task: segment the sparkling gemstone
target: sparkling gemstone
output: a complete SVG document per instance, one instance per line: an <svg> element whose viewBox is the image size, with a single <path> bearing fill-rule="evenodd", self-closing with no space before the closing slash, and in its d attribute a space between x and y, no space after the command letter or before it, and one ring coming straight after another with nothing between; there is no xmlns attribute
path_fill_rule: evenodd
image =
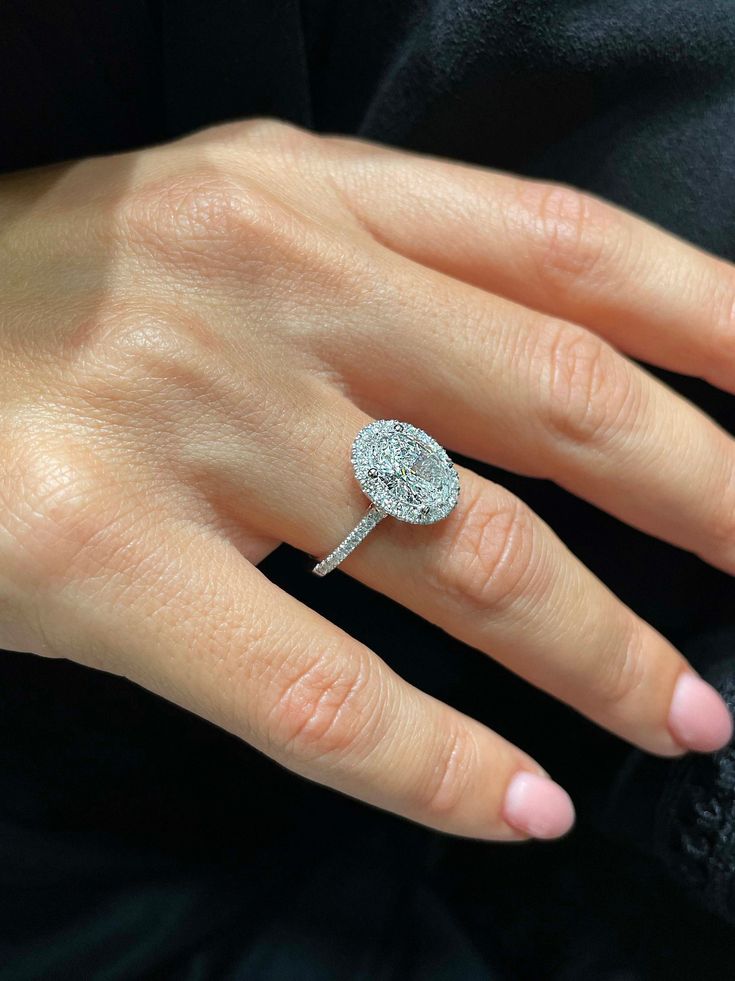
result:
<svg viewBox="0 0 735 981"><path fill-rule="evenodd" d="M406 522L417 524L431 524L447 516L457 503L459 491L459 476L451 460L444 449L424 431L408 423L396 420L378 420L367 425L357 434L352 447L352 462L356 477L365 495L378 507L387 513Z"/></svg>

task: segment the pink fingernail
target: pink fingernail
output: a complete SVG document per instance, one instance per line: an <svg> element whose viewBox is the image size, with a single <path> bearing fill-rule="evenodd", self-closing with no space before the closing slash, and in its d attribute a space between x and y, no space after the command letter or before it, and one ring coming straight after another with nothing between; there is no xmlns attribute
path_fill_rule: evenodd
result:
<svg viewBox="0 0 735 981"><path fill-rule="evenodd" d="M536 838L546 839L559 837L570 830L575 820L575 813L571 799L565 790L550 779L530 772L522 771L515 775L507 788L503 811L503 819L516 830Z"/></svg>
<svg viewBox="0 0 735 981"><path fill-rule="evenodd" d="M693 673L687 671L682 674L677 681L671 703L668 722L670 731L677 742L687 749L703 752L712 752L722 748L731 740L733 733L733 720L725 702L714 688Z"/></svg>

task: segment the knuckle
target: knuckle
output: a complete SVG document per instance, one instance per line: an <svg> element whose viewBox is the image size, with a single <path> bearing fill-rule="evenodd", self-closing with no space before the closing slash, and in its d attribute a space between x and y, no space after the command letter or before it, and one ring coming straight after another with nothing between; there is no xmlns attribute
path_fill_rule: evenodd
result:
<svg viewBox="0 0 735 981"><path fill-rule="evenodd" d="M527 586L533 571L535 551L533 514L520 500L505 492L494 495L479 485L476 493L464 496L461 511L452 516L451 543L448 551L441 549L441 556L450 555L452 560L440 559L429 571L430 584L445 598L453 602L465 613L471 608L481 613L489 608L499 610L513 603Z"/></svg>
<svg viewBox="0 0 735 981"><path fill-rule="evenodd" d="M118 500L100 492L106 484L93 460L85 456L81 448L70 445L68 438L58 437L55 441L47 435L43 442L35 441L31 446L15 445L12 471L5 480L2 492L8 506L5 511L4 524L8 541L12 542L13 564L36 587L65 581L77 574L88 575L113 548L124 509Z"/></svg>
<svg viewBox="0 0 735 981"><path fill-rule="evenodd" d="M316 134L290 121L269 117L261 117L244 121L242 134L247 142L271 151L284 158L291 159L298 158L304 153L311 153L320 140Z"/></svg>
<svg viewBox="0 0 735 981"><path fill-rule="evenodd" d="M156 310L153 303L146 302L144 310L132 302L118 308L110 304L98 313L94 320L82 326L67 348L76 364L96 367L103 364L107 370L143 360L171 362L178 358L191 335L186 332L186 321L180 315L174 316L173 311Z"/></svg>
<svg viewBox="0 0 735 981"><path fill-rule="evenodd" d="M420 789L417 802L421 811L431 816L445 818L449 817L460 805L478 771L479 753L476 741L469 727L459 723L454 725L448 736L442 730L442 747L435 759L428 778Z"/></svg>
<svg viewBox="0 0 735 981"><path fill-rule="evenodd" d="M543 402L539 407L539 414L548 431L554 436L575 444L597 446L606 444L624 429L636 410L640 393L635 381L634 369L605 342L592 333L569 324L555 322L549 330L538 332L535 341L535 354L542 360L541 377L546 379L546 385L537 387Z"/></svg>
<svg viewBox="0 0 735 981"><path fill-rule="evenodd" d="M344 758L362 742L370 728L374 702L369 693L369 667L363 660L344 659L334 656L333 652L325 652L302 663L296 670L282 671L265 720L269 738L280 750L310 762Z"/></svg>
<svg viewBox="0 0 735 981"><path fill-rule="evenodd" d="M193 269L209 276L220 267L229 268L235 259L241 272L251 266L256 269L294 237L295 216L259 183L210 167L173 175L145 182L128 195L118 209L117 225L127 243L167 265Z"/></svg>
<svg viewBox="0 0 735 981"><path fill-rule="evenodd" d="M617 644L595 663L592 675L585 683L586 692L608 708L613 709L629 700L642 684L645 674L645 643L644 632L640 624L636 622L627 628L624 643Z"/></svg>
<svg viewBox="0 0 735 981"><path fill-rule="evenodd" d="M251 118L225 121L208 127L196 134L216 139L218 143L235 145L239 147L244 143L257 145L263 148L281 149L298 148L312 144L317 140L316 134L292 122L269 116L259 116Z"/></svg>
<svg viewBox="0 0 735 981"><path fill-rule="evenodd" d="M209 406L216 401L217 388L224 388L225 378L218 355L223 343L204 321L191 313L176 312L155 301L140 303L127 301L119 306L109 303L68 339L63 359L67 397L75 407L98 418L125 413L124 422L146 418L169 422L182 405L191 404L192 399L208 400Z"/></svg>
<svg viewBox="0 0 735 981"><path fill-rule="evenodd" d="M615 210L601 200L569 186L524 181L518 184L524 223L531 237L532 253L540 278L552 288L564 288L578 284L580 277L590 280L603 276L606 268L615 257L624 237L624 223L617 218Z"/></svg>

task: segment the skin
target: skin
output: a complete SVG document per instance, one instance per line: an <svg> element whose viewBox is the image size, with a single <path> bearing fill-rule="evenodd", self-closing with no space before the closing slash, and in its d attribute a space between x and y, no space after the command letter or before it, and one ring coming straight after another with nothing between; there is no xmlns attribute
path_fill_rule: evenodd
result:
<svg viewBox="0 0 735 981"><path fill-rule="evenodd" d="M573 190L260 120L222 124L146 149L29 170L0 177L0 647L78 661L126 677L222 726L302 775L442 831L500 841L561 833L566 827L514 819L519 793L507 795L517 774L545 775L536 763L492 731L404 682L369 649L268 581L256 565L282 541L321 558L355 525L367 505L350 469L349 448L357 431L373 418L403 418L425 429L450 450L559 484L638 528L694 552L727 573L735 572L735 446L728 433L629 359L640 358L735 391L735 272L732 267L607 204ZM731 732L686 732L672 706L676 685L692 671L678 652L594 577L526 505L503 488L462 467L460 503L447 519L428 528L383 521L341 568L489 655L631 743L661 756L718 748ZM708 688L698 704L725 711Z"/></svg>

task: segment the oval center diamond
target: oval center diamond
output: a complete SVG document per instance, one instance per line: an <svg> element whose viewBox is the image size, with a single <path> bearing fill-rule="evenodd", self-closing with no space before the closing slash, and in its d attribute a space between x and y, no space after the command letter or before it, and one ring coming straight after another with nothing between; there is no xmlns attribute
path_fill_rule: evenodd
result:
<svg viewBox="0 0 735 981"><path fill-rule="evenodd" d="M367 425L357 434L352 447L352 461L355 475L364 493L375 505L394 517L414 524L431 524L447 516L457 503L459 491L459 476L448 454L435 440L422 430L410 424L396 420L378 420Z"/></svg>

